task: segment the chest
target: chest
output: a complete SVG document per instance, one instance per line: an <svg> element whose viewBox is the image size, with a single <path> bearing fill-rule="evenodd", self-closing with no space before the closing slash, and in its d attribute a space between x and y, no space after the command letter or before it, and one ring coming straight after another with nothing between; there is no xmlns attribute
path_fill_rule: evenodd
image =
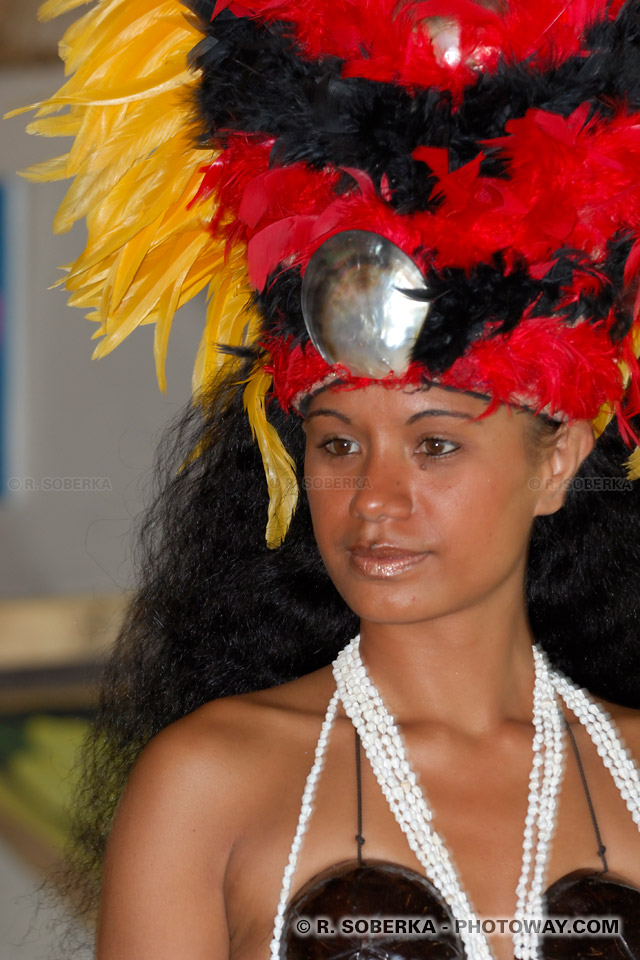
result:
<svg viewBox="0 0 640 960"><path fill-rule="evenodd" d="M417 742L413 751L414 766L434 814L433 826L445 841L461 882L478 916L511 917L516 906L516 887L521 870L523 828L527 806L530 754L517 745L502 747L498 755L485 750L474 756L463 749L457 756L440 749L421 749ZM271 773L261 778L261 790L256 792L253 812L230 865L227 898L233 960L267 960L283 873L296 827L305 780L312 761L312 750L303 756L287 757L276 750L272 755ZM352 731L347 725L334 732L292 879L292 893L329 866L357 856L358 811L355 751ZM588 739L580 738L580 753L597 822L606 850L608 869L640 887L640 836L611 778ZM579 768L571 752L567 750L554 838L547 867L546 886L580 867L602 869L594 824ZM363 853L366 858L398 864L425 874L393 815L368 764L363 757L360 777ZM491 945L497 960L511 960L513 954L509 938L499 937Z"/></svg>

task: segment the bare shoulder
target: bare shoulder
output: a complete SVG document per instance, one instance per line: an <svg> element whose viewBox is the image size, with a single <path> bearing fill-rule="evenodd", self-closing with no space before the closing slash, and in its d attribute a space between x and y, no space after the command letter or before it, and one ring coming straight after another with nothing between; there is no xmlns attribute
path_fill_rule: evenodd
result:
<svg viewBox="0 0 640 960"><path fill-rule="evenodd" d="M237 747L241 744L244 751L251 751L252 747L261 745L264 740L272 741L273 734L295 727L301 720L323 716L335 686L330 666L281 685L267 689L220 698L206 703L163 729L147 745L139 758L148 766L167 763L184 773L187 767L200 774L206 768L215 769L216 775L224 776L231 772L238 760Z"/></svg>
<svg viewBox="0 0 640 960"><path fill-rule="evenodd" d="M225 885L233 855L250 825L261 822L265 811L279 809L281 785L286 779L294 745L306 753L314 744L326 705L322 703L329 679L323 671L271 690L220 699L206 704L160 731L142 750L127 780L110 833L106 850L96 960L199 960L211 956L228 957L230 937Z"/></svg>
<svg viewBox="0 0 640 960"><path fill-rule="evenodd" d="M286 763L291 758L291 748L298 746L305 749L310 741L315 741L335 685L330 667L273 688L221 698L207 703L160 731L142 751L130 779L131 788L163 784L170 790L172 781L180 785L181 793L188 792L196 809L200 798L205 799L209 818L213 804L220 807L215 812L225 818L227 837L232 833L233 821L243 818L245 804L238 802L246 791L249 775L252 782L261 770L268 779L278 778L278 753Z"/></svg>
<svg viewBox="0 0 640 960"><path fill-rule="evenodd" d="M266 743L272 749L276 743L298 739L299 733L305 740L307 727L314 732L322 720L335 687L331 668L327 667L278 686L210 701L174 725L172 731L166 730L169 736L182 737L198 745L208 760L215 758L228 772L244 762L253 765L256 753L260 754Z"/></svg>

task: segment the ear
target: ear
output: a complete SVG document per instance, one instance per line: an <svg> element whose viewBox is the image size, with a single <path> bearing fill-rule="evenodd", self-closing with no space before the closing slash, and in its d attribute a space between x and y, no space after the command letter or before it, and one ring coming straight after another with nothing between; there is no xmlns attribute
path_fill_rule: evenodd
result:
<svg viewBox="0 0 640 960"><path fill-rule="evenodd" d="M560 427L556 435L554 443L541 461L538 468L539 496L534 515L547 515L557 512L562 506L571 481L578 471L583 461L593 450L595 439L591 422L586 420L580 420Z"/></svg>

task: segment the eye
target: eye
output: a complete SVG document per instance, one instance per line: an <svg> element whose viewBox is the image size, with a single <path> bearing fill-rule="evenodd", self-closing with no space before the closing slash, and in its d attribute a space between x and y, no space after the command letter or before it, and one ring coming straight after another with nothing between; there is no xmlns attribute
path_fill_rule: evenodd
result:
<svg viewBox="0 0 640 960"><path fill-rule="evenodd" d="M436 458L445 456L454 452L458 449L460 445L452 441L437 437L429 437L422 440L419 445L419 451L427 454L428 456Z"/></svg>
<svg viewBox="0 0 640 960"><path fill-rule="evenodd" d="M321 449L325 450L330 456L343 457L354 453L358 446L355 442L343 437L333 437L319 445Z"/></svg>

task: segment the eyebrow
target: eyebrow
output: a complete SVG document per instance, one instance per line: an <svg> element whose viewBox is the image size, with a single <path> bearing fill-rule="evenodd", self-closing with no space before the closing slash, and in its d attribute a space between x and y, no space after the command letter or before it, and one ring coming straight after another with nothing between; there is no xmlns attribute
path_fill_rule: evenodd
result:
<svg viewBox="0 0 640 960"><path fill-rule="evenodd" d="M410 425L425 417L452 417L460 419L470 420L474 419L470 414L462 411L437 408L429 408L414 414L407 420L405 425ZM308 413L306 419L308 421L317 416L329 416L337 418L347 424L351 424L350 418L344 414L336 410L328 408L322 408Z"/></svg>

